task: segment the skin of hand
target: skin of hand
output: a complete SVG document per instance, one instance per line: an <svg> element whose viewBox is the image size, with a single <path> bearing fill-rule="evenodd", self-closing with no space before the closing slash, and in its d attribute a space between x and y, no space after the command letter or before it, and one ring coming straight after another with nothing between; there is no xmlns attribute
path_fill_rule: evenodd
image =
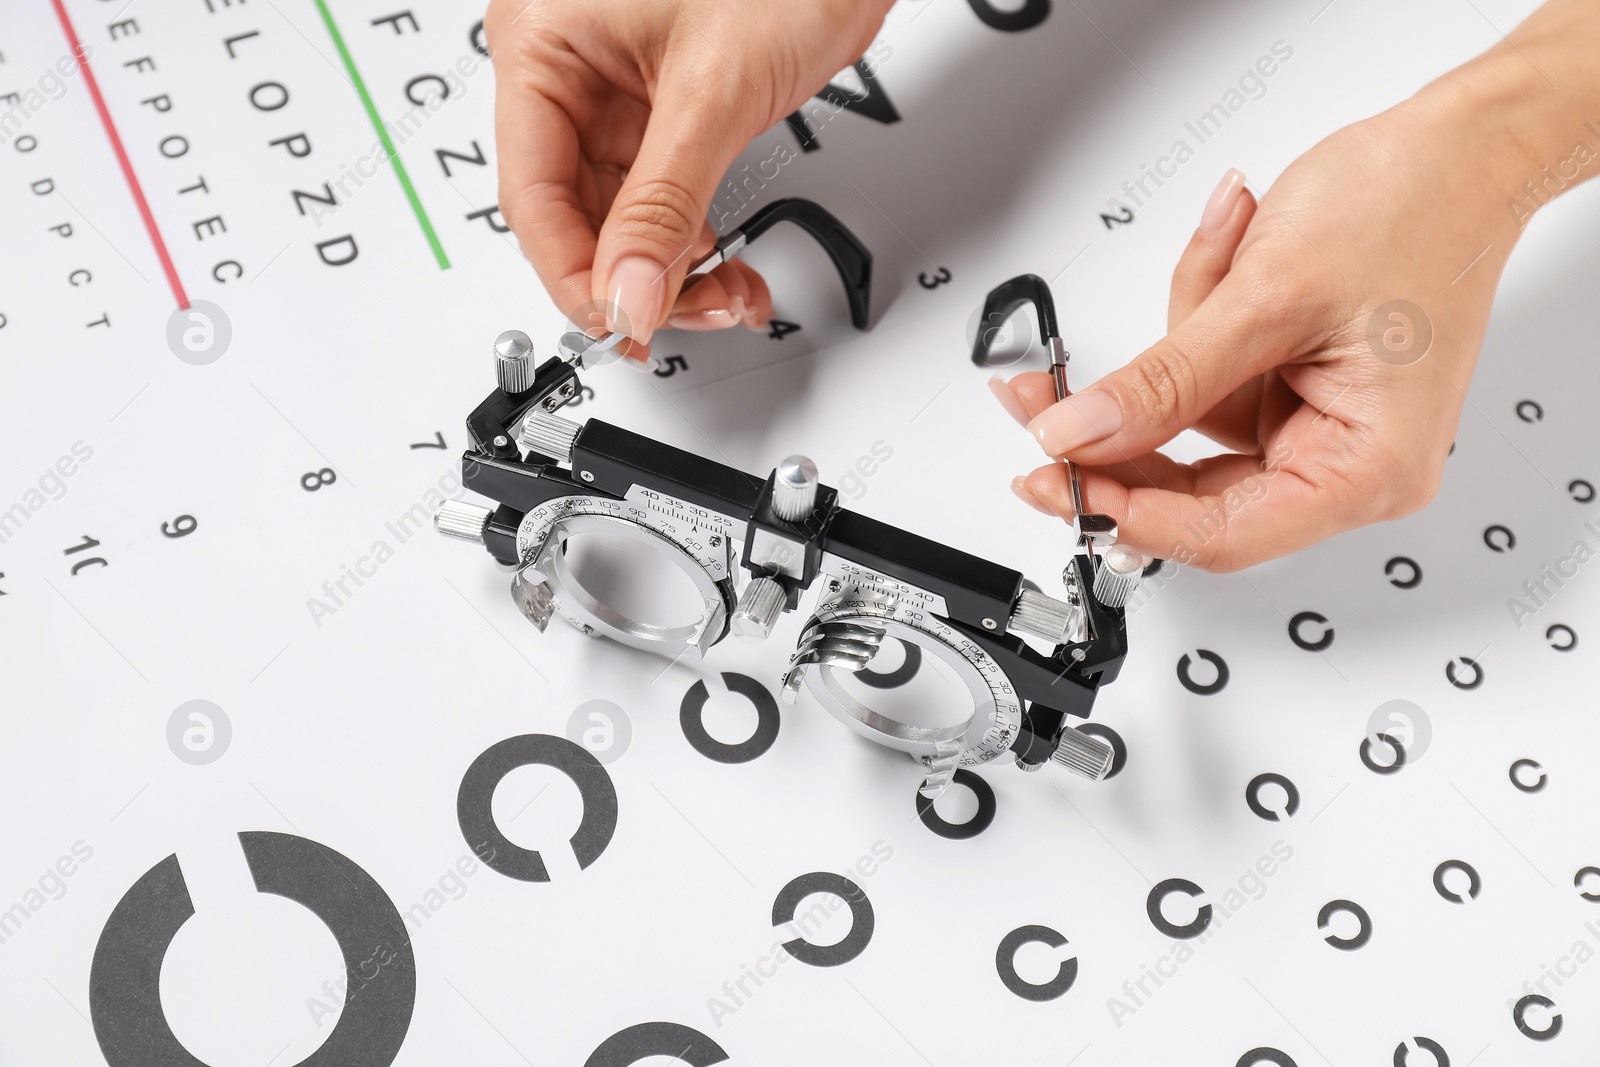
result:
<svg viewBox="0 0 1600 1067"><path fill-rule="evenodd" d="M754 137L792 112L866 51L888 11L889 0L607 0L491 0L484 24L496 77L496 128L501 212L557 306L585 330L620 332L632 339L626 354L642 360L656 328L715 329L739 324L764 329L772 307L766 285L750 267L734 259L680 291L689 265L712 249L716 236L706 219L715 190L735 157Z"/></svg>
<svg viewBox="0 0 1600 1067"><path fill-rule="evenodd" d="M1057 404L1048 374L1031 372L990 386L1048 454L1080 463L1086 509L1117 520L1120 539L1148 554L1222 573L1296 551L1339 531L1416 512L1436 495L1503 268L1532 210L1600 168L1600 66L1586 59L1600 44L1600 2L1559 0L1540 9L1504 43L1393 109L1334 133L1293 163L1257 203L1236 170L1223 177L1173 275L1167 336L1119 370ZM1053 462L1012 483L1017 496L1047 514L1073 518L1066 465ZM1188 465L1155 450L1189 427L1230 451Z"/></svg>

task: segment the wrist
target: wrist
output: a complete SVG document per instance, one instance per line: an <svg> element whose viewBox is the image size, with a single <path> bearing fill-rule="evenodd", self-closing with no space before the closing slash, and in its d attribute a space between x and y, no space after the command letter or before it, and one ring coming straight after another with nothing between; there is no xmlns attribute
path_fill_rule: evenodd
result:
<svg viewBox="0 0 1600 1067"><path fill-rule="evenodd" d="M1535 213L1562 193L1600 174L1600 76L1590 57L1600 46L1600 14L1593 3L1551 3L1515 30L1506 41L1427 85L1401 107L1419 113L1448 145L1453 162L1475 174L1468 213L1489 209L1487 220L1496 232L1509 231L1513 242Z"/></svg>

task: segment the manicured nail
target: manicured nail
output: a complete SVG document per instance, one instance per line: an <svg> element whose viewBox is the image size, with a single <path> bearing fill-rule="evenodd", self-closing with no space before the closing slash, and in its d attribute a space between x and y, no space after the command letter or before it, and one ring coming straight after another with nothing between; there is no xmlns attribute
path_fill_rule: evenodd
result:
<svg viewBox="0 0 1600 1067"><path fill-rule="evenodd" d="M666 323L666 327L690 331L705 331L725 329L739 324L739 319L728 309L709 309L700 311L680 313L669 316Z"/></svg>
<svg viewBox="0 0 1600 1067"><path fill-rule="evenodd" d="M607 310L607 327L614 332L621 332L640 342L649 342L661 313L665 292L664 270L647 256L629 255L618 261L611 273L610 304Z"/></svg>
<svg viewBox="0 0 1600 1067"><path fill-rule="evenodd" d="M765 331L768 327L768 322L758 312L756 308L746 303L743 297L735 295L732 299L732 313L740 324L753 331Z"/></svg>
<svg viewBox="0 0 1600 1067"><path fill-rule="evenodd" d="M1037 439L1046 453L1052 456L1060 456L1115 433L1122 426L1122 413L1116 399L1107 393L1091 389L1071 396L1054 404L1027 424L1027 428Z"/></svg>
<svg viewBox="0 0 1600 1067"><path fill-rule="evenodd" d="M728 309L714 308L675 313L669 316L665 325L671 328L689 331L706 331L724 329L740 324L753 331L764 331L768 324L739 296L733 296Z"/></svg>
<svg viewBox="0 0 1600 1067"><path fill-rule="evenodd" d="M1230 169L1222 178L1205 207L1199 227L1200 233L1210 236L1220 232L1228 221L1245 186L1245 176L1238 169Z"/></svg>
<svg viewBox="0 0 1600 1067"><path fill-rule="evenodd" d="M1012 491L1020 500L1041 513L1054 516L1054 512L1043 504L1038 499L1026 486L1026 478L1022 476L1013 477L1011 484Z"/></svg>
<svg viewBox="0 0 1600 1067"><path fill-rule="evenodd" d="M1029 419L1025 410L1015 392L1005 380L997 374L988 380L988 387L1000 404L1013 419L1021 425L1027 426Z"/></svg>

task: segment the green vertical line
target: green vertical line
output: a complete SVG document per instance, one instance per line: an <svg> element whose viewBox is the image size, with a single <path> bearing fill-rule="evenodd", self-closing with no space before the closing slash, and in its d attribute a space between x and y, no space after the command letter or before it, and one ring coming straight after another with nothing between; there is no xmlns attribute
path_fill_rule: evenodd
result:
<svg viewBox="0 0 1600 1067"><path fill-rule="evenodd" d="M355 64L343 37L334 20L325 0L313 0L319 12L384 149L406 196L441 269L449 269L451 264L392 141L386 125L380 117L364 81Z"/></svg>

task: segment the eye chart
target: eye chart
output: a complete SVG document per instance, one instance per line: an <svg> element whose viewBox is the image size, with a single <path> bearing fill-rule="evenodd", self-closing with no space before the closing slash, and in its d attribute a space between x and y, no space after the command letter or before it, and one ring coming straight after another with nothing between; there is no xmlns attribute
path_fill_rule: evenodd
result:
<svg viewBox="0 0 1600 1067"><path fill-rule="evenodd" d="M120 1065L806 1063L1580 1065L1600 1054L1600 876L1591 673L1600 617L1588 564L1600 543L1593 304L1600 216L1592 187L1566 196L1534 222L1509 267L1438 500L1423 512L1231 577L1172 573L1129 616L1129 658L1090 720L1118 755L1105 782L990 766L937 801L939 821L983 829L944 837L917 817L914 764L845 730L810 699L773 701L802 619L786 616L770 639L671 662L554 624L540 635L510 602L507 570L432 531L429 515L461 490L462 419L492 386L491 341L517 327L548 357L565 323L544 298L495 207L492 79L475 6L442 0L12 0L0 14L0 183L7 251L0 265L0 642L8 757L0 784L0 1062ZM656 373L596 369L577 410L757 475L801 451L851 508L1057 585L1071 546L1063 527L1014 503L1007 482L1039 464L1036 448L995 405L966 355L985 292L1023 271L1051 281L1077 386L1116 368L1162 334L1169 273L1219 175L1237 165L1259 189L1323 135L1384 108L1498 40L1533 4L1482 0L1244 2L901 0L861 65L743 153L712 208L720 230L784 195L811 198L841 218L875 254L872 329L854 331L827 258L801 233L776 230L745 256L772 283L779 329L661 336ZM777 734L755 759L717 758L771 724ZM1045 366L1036 342L1012 370ZM1031 317L1009 326L1022 353Z"/></svg>

